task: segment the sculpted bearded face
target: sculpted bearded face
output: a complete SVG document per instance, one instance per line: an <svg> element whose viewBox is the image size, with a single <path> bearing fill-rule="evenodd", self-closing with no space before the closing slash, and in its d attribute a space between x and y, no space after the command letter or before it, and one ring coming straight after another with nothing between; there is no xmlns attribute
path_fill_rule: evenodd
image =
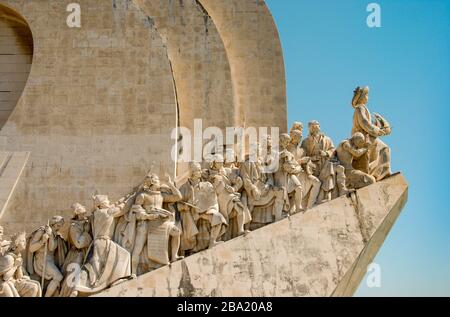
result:
<svg viewBox="0 0 450 317"><path fill-rule="evenodd" d="M291 143L291 139L289 135L287 134L282 134L280 137L280 144L282 148L286 148Z"/></svg>
<svg viewBox="0 0 450 317"><path fill-rule="evenodd" d="M303 123L299 122L294 122L294 123L291 129L291 132L296 130L302 132L303 132L304 126L303 128Z"/></svg>
<svg viewBox="0 0 450 317"><path fill-rule="evenodd" d="M160 180L158 176L156 174L152 174L148 176L145 182L145 184L144 188L150 190L159 190L159 189L161 186Z"/></svg>
<svg viewBox="0 0 450 317"><path fill-rule="evenodd" d="M190 171L191 177L192 179L197 180L201 178L202 176L202 170L200 165L196 163L192 163L190 167Z"/></svg>
<svg viewBox="0 0 450 317"><path fill-rule="evenodd" d="M310 135L318 135L321 131L320 123L316 122L311 122L309 125L309 129Z"/></svg>
<svg viewBox="0 0 450 317"><path fill-rule="evenodd" d="M297 145L299 145L301 141L303 136L301 131L299 130L293 130L291 133L291 140L292 144Z"/></svg>
<svg viewBox="0 0 450 317"><path fill-rule="evenodd" d="M13 241L16 250L19 252L21 252L26 249L26 234L24 233L19 233L14 239L14 243Z"/></svg>
<svg viewBox="0 0 450 317"><path fill-rule="evenodd" d="M50 225L53 231L57 232L64 226L64 218L63 218L59 216L56 216L50 220Z"/></svg>
<svg viewBox="0 0 450 317"><path fill-rule="evenodd" d="M87 212L85 207L80 204L76 204L73 206L74 214L74 215L78 216L82 216L86 214Z"/></svg>

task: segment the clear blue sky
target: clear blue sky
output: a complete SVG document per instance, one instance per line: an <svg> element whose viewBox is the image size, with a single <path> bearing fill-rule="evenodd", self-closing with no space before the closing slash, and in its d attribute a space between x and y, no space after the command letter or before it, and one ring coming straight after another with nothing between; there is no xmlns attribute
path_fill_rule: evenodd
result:
<svg viewBox="0 0 450 317"><path fill-rule="evenodd" d="M384 139L392 148L394 170L403 172L410 184L409 199L407 206L396 223L375 261L382 268L382 288L369 289L364 281L358 292L357 296L450 296L450 166L446 165L449 160L450 70L450 0L386 0L380 1L342 0L266 0L278 25L285 57L288 92L289 122L319 120L325 133L331 136L336 143L350 136L353 112L350 104L353 89L359 85L369 85L371 89L370 109L385 116L393 126L393 135ZM382 5L382 28L368 29L366 7L371 1Z"/></svg>

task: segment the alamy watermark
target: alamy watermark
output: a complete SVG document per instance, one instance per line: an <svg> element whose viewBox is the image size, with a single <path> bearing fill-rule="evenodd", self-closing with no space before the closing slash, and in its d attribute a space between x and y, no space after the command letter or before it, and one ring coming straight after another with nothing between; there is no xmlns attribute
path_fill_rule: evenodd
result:
<svg viewBox="0 0 450 317"><path fill-rule="evenodd" d="M71 13L67 16L66 23L69 28L81 28L81 8L80 4L76 3L71 3L67 6L66 11Z"/></svg>
<svg viewBox="0 0 450 317"><path fill-rule="evenodd" d="M279 139L280 135L279 128L275 127L258 127L260 128L250 127L246 128L240 127L228 127L224 130L218 127L203 127L203 121L200 119L194 119L194 130L184 127L180 127L172 130L171 138L176 141L171 153L173 161L178 163L203 162L211 163L219 160L226 163L261 162L261 159L268 158L262 166L267 172L273 172L278 170L279 161L278 157L279 149Z"/></svg>
<svg viewBox="0 0 450 317"><path fill-rule="evenodd" d="M381 21L381 6L377 3L369 3L366 9L369 14L366 21L368 27L371 28L379 28L382 26Z"/></svg>
<svg viewBox="0 0 450 317"><path fill-rule="evenodd" d="M368 288L381 288L381 266L376 263L372 263L368 266L367 271L367 275L366 284Z"/></svg>

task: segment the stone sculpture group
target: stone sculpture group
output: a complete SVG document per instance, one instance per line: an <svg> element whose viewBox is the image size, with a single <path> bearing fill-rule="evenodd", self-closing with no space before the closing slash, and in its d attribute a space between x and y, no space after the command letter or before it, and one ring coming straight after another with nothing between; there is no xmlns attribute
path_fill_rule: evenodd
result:
<svg viewBox="0 0 450 317"><path fill-rule="evenodd" d="M295 123L289 134L281 134L279 153L275 156L269 139L266 145L269 154L237 164L227 162L219 155L205 168L194 162L189 165L189 178L178 188L169 176L163 184L156 174L149 174L141 185L115 203L111 203L107 195L93 195L94 209L91 213L81 204L73 204L73 216L70 220L57 216L28 236L24 233L15 234L10 241L3 240L3 229L0 225L0 297L66 297L87 296L98 293L113 285L140 275L247 233L296 213L303 212L315 206L377 182L391 175L390 148L379 139L391 133L390 124L379 114L371 115L367 108L369 89L357 87L352 102L355 111L352 136L335 147L332 140L321 132L319 121L309 122L309 135L303 140L303 123ZM279 169L271 174L264 169L276 157L280 160Z"/></svg>

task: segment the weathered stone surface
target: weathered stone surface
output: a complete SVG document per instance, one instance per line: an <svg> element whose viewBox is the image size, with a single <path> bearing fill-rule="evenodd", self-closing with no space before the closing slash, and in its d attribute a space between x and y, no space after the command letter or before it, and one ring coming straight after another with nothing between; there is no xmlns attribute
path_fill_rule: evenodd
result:
<svg viewBox="0 0 450 317"><path fill-rule="evenodd" d="M223 244L142 276L135 280L118 285L97 296L293 296L348 296L354 293L365 273L367 266L373 259L407 200L408 184L402 175L395 175L383 181L360 190L352 198L342 197L312 209L303 214L299 214Z"/></svg>
<svg viewBox="0 0 450 317"><path fill-rule="evenodd" d="M20 179L25 166L29 158L30 152L16 152L12 153L8 152L0 152L0 219L7 207L10 199L13 194L16 187Z"/></svg>
<svg viewBox="0 0 450 317"><path fill-rule="evenodd" d="M287 132L286 89L285 70L281 43L275 22L264 0L197 0L211 17L217 28L223 40L227 53L231 69L236 110L236 114L239 122L243 122L246 127L271 126L280 128L281 132Z"/></svg>
<svg viewBox="0 0 450 317"><path fill-rule="evenodd" d="M167 172L176 177L176 165L170 157L174 142L171 138L171 131L179 125L190 126L194 117L205 120L204 127L212 125L222 128L231 125L280 127L286 129L286 113L284 66L280 43L275 24L264 2L249 0L230 3L230 8L221 12L219 7L209 7L211 13L206 10L199 1L135 1L119 0L98 1L80 0L82 28L69 28L66 24L67 14L65 2L46 0L4 0L1 5L7 11L12 11L28 24L33 36L32 42L34 49L30 75L23 91L14 94L19 100L13 111L10 102L0 105L6 107L5 123L0 132L0 150L12 152L30 152L30 158L7 208L0 219L8 235L19 230L31 231L42 225L56 211L63 216L69 216L72 203L77 201L87 205L92 194L98 191L110 194L113 201L141 182L143 176L150 170L162 175ZM253 11L252 19L243 24L238 21L245 16L228 15L232 11L239 12L246 6ZM229 43L233 34L227 31L226 25L235 25L232 31L240 33L239 43L230 50L224 43ZM8 72L3 76L9 82L13 75ZM4 62L1 69L14 67ZM247 115L238 115L245 107ZM30 63L30 55L24 62Z"/></svg>

